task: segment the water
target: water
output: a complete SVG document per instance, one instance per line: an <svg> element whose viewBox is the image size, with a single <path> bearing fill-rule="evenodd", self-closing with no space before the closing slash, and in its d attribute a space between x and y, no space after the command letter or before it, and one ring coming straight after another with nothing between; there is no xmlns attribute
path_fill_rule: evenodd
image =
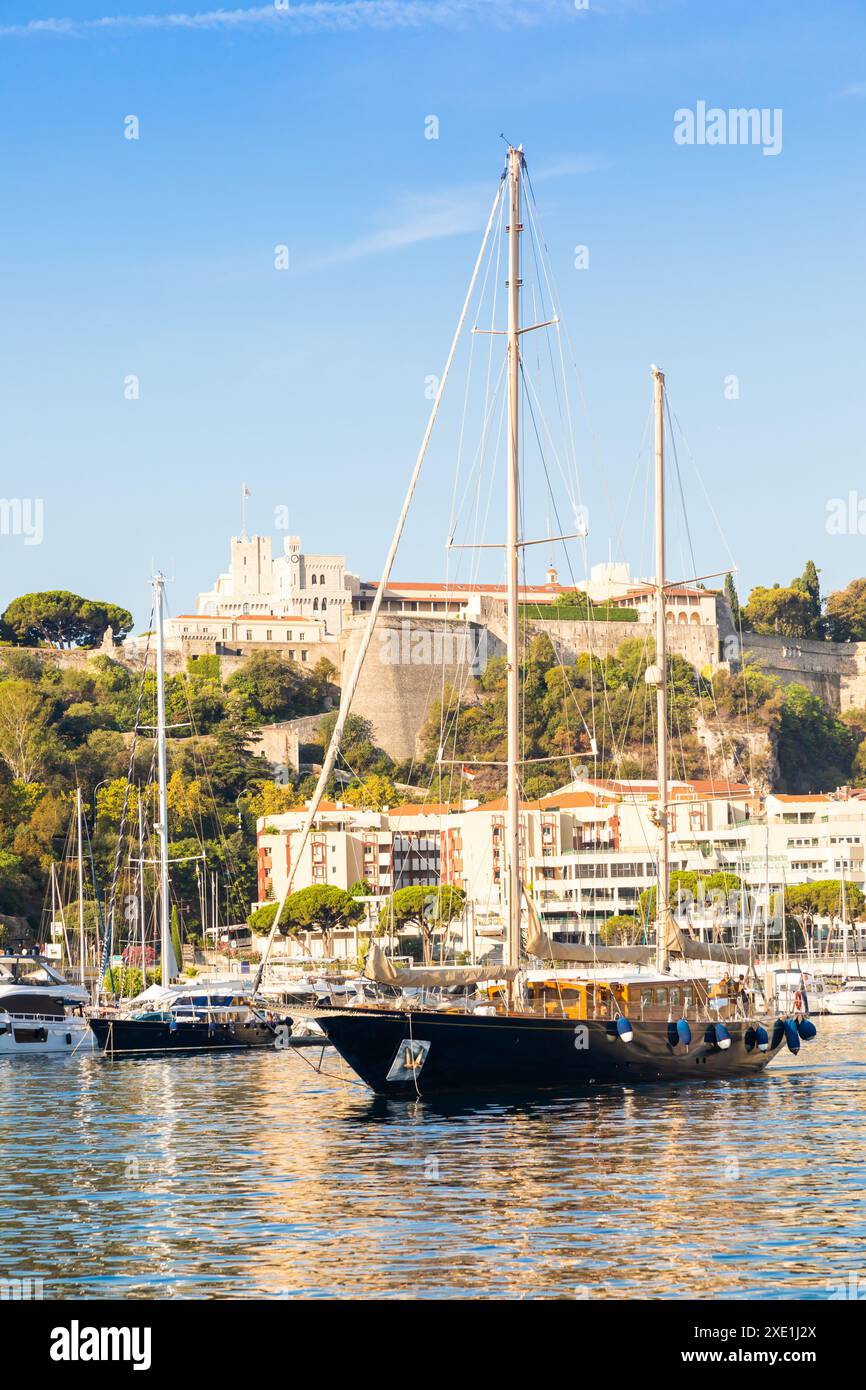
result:
<svg viewBox="0 0 866 1390"><path fill-rule="evenodd" d="M42 1278L45 1298L98 1297L638 1297L828 1298L858 1276L866 1294L866 1018L818 1019L819 1038L794 1058L785 1053L761 1079L654 1088L611 1088L572 1098L467 1105L378 1101L364 1089L319 1076L298 1055L264 1052L108 1062L102 1058L0 1061L0 1278Z"/></svg>

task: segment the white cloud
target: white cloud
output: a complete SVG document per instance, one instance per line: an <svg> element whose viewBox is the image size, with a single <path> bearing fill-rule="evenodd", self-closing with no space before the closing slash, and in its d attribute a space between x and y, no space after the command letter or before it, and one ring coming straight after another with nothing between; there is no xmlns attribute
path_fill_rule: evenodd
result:
<svg viewBox="0 0 866 1390"><path fill-rule="evenodd" d="M475 231L483 226L493 191L487 184L470 188L457 188L436 193L404 195L382 216L380 228L316 258L311 268L351 261L429 241Z"/></svg>
<svg viewBox="0 0 866 1390"><path fill-rule="evenodd" d="M487 21L495 27L533 26L564 10L563 0L296 0L290 0L285 9L273 3L251 8L219 9L185 13L106 16L90 20L65 18L47 19L0 25L0 37L15 38L80 35L102 31L190 30L233 31L263 27L295 34L323 32L350 32L364 29L379 30L419 29L429 27L456 28L474 20Z"/></svg>
<svg viewBox="0 0 866 1390"><path fill-rule="evenodd" d="M493 184L489 183L456 187L431 193L407 194L398 198L380 216L378 229L323 254L307 264L307 269L315 269L401 249L420 243L478 231L483 228L493 194ZM591 172L606 165L590 158L572 157L541 168L532 176L538 181Z"/></svg>

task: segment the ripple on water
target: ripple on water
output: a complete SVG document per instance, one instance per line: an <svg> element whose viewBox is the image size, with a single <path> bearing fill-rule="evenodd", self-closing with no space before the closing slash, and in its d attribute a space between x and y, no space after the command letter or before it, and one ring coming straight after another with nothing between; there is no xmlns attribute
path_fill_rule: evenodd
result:
<svg viewBox="0 0 866 1390"><path fill-rule="evenodd" d="M819 1040L756 1081L732 1080L671 1088L608 1088L576 1097L516 1101L385 1103L359 1089L325 1081L291 1055L262 1053L106 1062L100 1058L6 1060L0 1067L0 1277L42 1277L47 1297L373 1296L824 1298L852 1272L864 1274L861 1252L866 1238L866 1024L840 1018L819 1021Z"/></svg>

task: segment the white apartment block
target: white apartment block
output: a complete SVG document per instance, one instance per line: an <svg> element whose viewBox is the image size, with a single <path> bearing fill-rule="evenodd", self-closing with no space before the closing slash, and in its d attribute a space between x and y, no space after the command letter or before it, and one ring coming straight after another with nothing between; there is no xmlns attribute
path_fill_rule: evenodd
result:
<svg viewBox="0 0 866 1390"><path fill-rule="evenodd" d="M670 783L670 860L672 869L734 872L746 886L745 913L762 914L769 894L789 884L841 877L864 887L864 850L866 846L866 793L843 788L824 795L768 796L763 805L748 786L718 780ZM521 808L521 869L548 931L558 937L591 941L609 916L639 914L639 895L656 882L656 783L585 779ZM475 937L501 939L505 802L465 802L453 806L407 804L372 813L330 802L322 805L294 878L295 890L318 882L345 888L364 878L377 898L409 884L451 883L467 892L467 916ZM298 810L258 821L259 903L278 899L285 885L306 811Z"/></svg>

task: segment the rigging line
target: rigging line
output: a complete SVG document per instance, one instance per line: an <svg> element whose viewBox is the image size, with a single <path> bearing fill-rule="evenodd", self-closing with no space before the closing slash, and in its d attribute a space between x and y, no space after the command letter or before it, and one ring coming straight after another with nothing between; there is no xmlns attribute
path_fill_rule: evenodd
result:
<svg viewBox="0 0 866 1390"><path fill-rule="evenodd" d="M475 355L475 334L486 292L489 274L494 257L494 245L497 252L491 318L491 326L494 319L497 295L501 249L501 236L491 239L483 280L479 292L478 306L473 331L470 335L470 348L467 368L462 417L455 463L454 485L452 495L451 518L449 524L449 535L453 535L455 526L456 491L461 469L463 444L473 364ZM488 349L488 358L486 374L487 385L486 400L489 400L489 392L493 345L492 336ZM502 199L500 210L500 231L504 213L505 203Z"/></svg>
<svg viewBox="0 0 866 1390"><path fill-rule="evenodd" d="M125 788L108 902L108 914L99 979L103 980L108 967L115 919L115 895L120 866L120 860L128 810L131 782L134 769L142 706L145 692L149 651L155 610L151 607L141 673Z"/></svg>
<svg viewBox="0 0 866 1390"><path fill-rule="evenodd" d="M672 413L667 391L665 393L665 400L671 445L674 458L692 569L695 574L698 569L686 509L682 480L676 444L676 433L672 424L676 417ZM720 715L713 685L711 680L709 684L715 714L721 730L721 742L723 750L727 738L729 744L728 755L735 767L739 765L744 775L746 771L742 766L735 745L728 737ZM700 480L700 474L681 427L677 419L677 427L682 437L694 469ZM747 743L749 751L749 781L752 782L754 773L752 742L750 737ZM708 635L704 634L706 639L708 660L711 660ZM748 719L748 705L747 708L747 729L750 733ZM711 755L708 746L707 753L709 763Z"/></svg>
<svg viewBox="0 0 866 1390"><path fill-rule="evenodd" d="M602 461L597 438L593 429L573 348L567 326L561 320L557 325L557 339L560 357L562 379L568 425L568 437L571 442L574 471L579 495L580 489L574 429L563 345L563 331L569 349L587 424L596 454L597 462L601 467ZM540 215L530 175L527 170L526 181L530 196L526 201L531 237L536 236L543 252L541 264L552 310L556 312L561 302L548 248L540 227Z"/></svg>
<svg viewBox="0 0 866 1390"><path fill-rule="evenodd" d="M539 252L537 230L530 206L529 228L530 232L529 238L535 267L536 278L540 288L542 307L542 312L535 316L537 323L556 316L556 306L552 302L548 313L544 295L539 266ZM554 365L551 335L545 333L551 372L551 377L560 425L564 427L562 402L558 388L559 384ZM566 435L572 447L572 459L579 496L579 479L577 470L576 451L570 428ZM563 391L566 385L563 380Z"/></svg>
<svg viewBox="0 0 866 1390"><path fill-rule="evenodd" d="M527 394L531 393L536 403L550 450L553 456L562 479L566 494L576 518L578 512L579 498L572 489L568 478L562 464L556 444L546 418L541 399L531 379L524 377Z"/></svg>
<svg viewBox="0 0 866 1390"><path fill-rule="evenodd" d="M345 724L359 680L381 606L438 413L439 407L484 257L489 236L502 196L504 172L499 181L478 254L425 432L419 449L377 589L348 683L343 686L337 718L312 801L302 829L298 853L300 857L308 839L315 814L335 762ZM288 875L265 946L255 979L255 990L259 987L287 897L290 893L297 866L297 859Z"/></svg>
<svg viewBox="0 0 866 1390"><path fill-rule="evenodd" d="M457 736L460 713L463 701L463 696L469 682L468 671L462 683L454 693L453 702L449 702L449 706L446 712L446 723L453 715L453 725L455 741ZM487 499L483 522L480 526L481 533L486 534L493 497L493 492L496 476L495 467L491 467ZM505 400L503 395L500 403L499 422L493 454L496 458L500 452L505 420ZM475 574L480 564L480 550L477 554ZM453 773L448 787L453 787ZM448 732L441 741L443 745ZM480 523L476 522L476 528Z"/></svg>

